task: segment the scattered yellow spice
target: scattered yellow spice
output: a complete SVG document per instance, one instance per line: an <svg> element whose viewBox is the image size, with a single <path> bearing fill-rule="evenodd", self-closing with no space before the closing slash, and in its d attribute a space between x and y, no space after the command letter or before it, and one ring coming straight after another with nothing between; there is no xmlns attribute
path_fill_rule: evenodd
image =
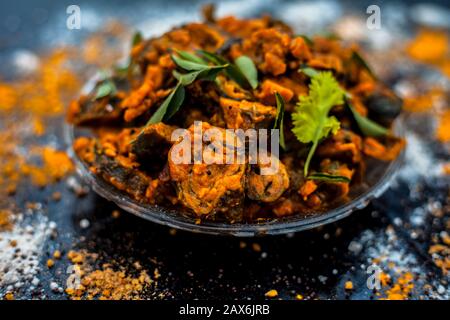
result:
<svg viewBox="0 0 450 320"><path fill-rule="evenodd" d="M57 191L52 194L52 198L54 201L58 201L61 200L62 195L60 194L62 193Z"/></svg>
<svg viewBox="0 0 450 320"><path fill-rule="evenodd" d="M267 291L265 294L266 297L269 298L274 298L278 296L278 294L277 290L274 289Z"/></svg>
<svg viewBox="0 0 450 320"><path fill-rule="evenodd" d="M12 223L11 218L12 212L9 210L0 210L0 231L4 231L11 230L12 226Z"/></svg>
<svg viewBox="0 0 450 320"><path fill-rule="evenodd" d="M8 292L8 293L5 294L4 299L7 300L14 300L15 298L13 294L13 293Z"/></svg>
<svg viewBox="0 0 450 320"><path fill-rule="evenodd" d="M84 257L82 253L76 252L72 250L68 252L67 256L70 261L75 264L79 264L83 263L84 259Z"/></svg>
<svg viewBox="0 0 450 320"><path fill-rule="evenodd" d="M406 272L400 276L391 288L386 291L386 300L404 300L408 298L410 294L414 287L413 281L413 277L412 273L408 272Z"/></svg>
<svg viewBox="0 0 450 320"><path fill-rule="evenodd" d="M36 117L33 121L33 130L36 136L42 136L45 132L45 126L41 118Z"/></svg>
<svg viewBox="0 0 450 320"><path fill-rule="evenodd" d="M449 38L447 32L439 30L425 29L418 33L416 37L408 46L406 50L410 57L423 63L431 64L438 68L444 75L450 77L450 61Z"/></svg>
<svg viewBox="0 0 450 320"><path fill-rule="evenodd" d="M262 248L261 247L258 243L253 243L252 245L252 249L256 252L261 252Z"/></svg>
<svg viewBox="0 0 450 320"><path fill-rule="evenodd" d="M52 268L54 265L54 261L52 259L48 259L47 262L47 266L48 268Z"/></svg>
<svg viewBox="0 0 450 320"><path fill-rule="evenodd" d="M444 174L449 175L450 175L450 162L448 162L444 164L442 168Z"/></svg>
<svg viewBox="0 0 450 320"><path fill-rule="evenodd" d="M118 210L113 210L112 213L112 217L116 219L120 217L120 211Z"/></svg>
<svg viewBox="0 0 450 320"><path fill-rule="evenodd" d="M18 97L18 93L12 85L4 84L0 84L0 110L3 111L9 111L14 108L14 107L17 103Z"/></svg>
<svg viewBox="0 0 450 320"><path fill-rule="evenodd" d="M437 129L436 134L437 139L443 142L449 142L450 140L450 109L444 112L439 118L439 125Z"/></svg>
<svg viewBox="0 0 450 320"><path fill-rule="evenodd" d="M53 254L53 258L58 259L62 258L61 257L61 252L59 250L55 250Z"/></svg>
<svg viewBox="0 0 450 320"><path fill-rule="evenodd" d="M381 272L379 275L380 284L384 287L388 286L391 281L391 279L390 275L384 272Z"/></svg>
<svg viewBox="0 0 450 320"><path fill-rule="evenodd" d="M346 281L344 286L345 290L353 290L354 286L353 288L353 284L352 281Z"/></svg>
<svg viewBox="0 0 450 320"><path fill-rule="evenodd" d="M413 41L409 45L407 49L407 53L414 59L424 62L433 63L438 62L446 56L449 52L448 43L450 42L446 33L442 31L432 30L421 30Z"/></svg>

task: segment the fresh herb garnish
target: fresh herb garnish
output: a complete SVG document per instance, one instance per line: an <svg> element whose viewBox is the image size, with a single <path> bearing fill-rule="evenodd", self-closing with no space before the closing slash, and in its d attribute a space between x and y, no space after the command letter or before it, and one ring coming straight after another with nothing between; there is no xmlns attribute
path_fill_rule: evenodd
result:
<svg viewBox="0 0 450 320"><path fill-rule="evenodd" d="M341 37L337 34L333 32L326 30L317 33L317 36L322 37L328 40L341 40Z"/></svg>
<svg viewBox="0 0 450 320"><path fill-rule="evenodd" d="M279 142L281 147L285 150L286 149L284 135L284 121L285 105L283 97L277 92L275 94L277 105L276 117L273 129L279 129L280 133L280 138Z"/></svg>
<svg viewBox="0 0 450 320"><path fill-rule="evenodd" d="M340 88L339 84L330 72L319 72L316 76L312 77L309 87L309 96L301 96L293 114L292 119L294 127L292 130L299 141L303 143L308 143L312 142L305 164L304 171L304 177L308 175L309 166L312 158L318 145L320 140L328 136L330 133L334 134L340 129L340 122L333 116L329 117L328 114L332 107L344 103L344 91Z"/></svg>
<svg viewBox="0 0 450 320"><path fill-rule="evenodd" d="M324 181L334 183L350 183L351 181L352 180L347 177L338 175L333 175L326 173L313 173L306 178L309 180L313 180Z"/></svg>
<svg viewBox="0 0 450 320"><path fill-rule="evenodd" d="M353 51L351 58L354 61L367 71L372 78L376 80L377 80L377 78L372 69L365 60L357 51Z"/></svg>
<svg viewBox="0 0 450 320"><path fill-rule="evenodd" d="M306 65L304 65L299 68L298 72L304 73L307 76L311 78L317 75L320 71L314 68L310 67ZM352 94L349 92L345 90L344 94L346 99L350 99L352 98Z"/></svg>
<svg viewBox="0 0 450 320"><path fill-rule="evenodd" d="M171 57L178 67L187 71L195 71L204 70L210 68L209 64L196 62L189 60L185 59L180 56L172 55Z"/></svg>
<svg viewBox="0 0 450 320"><path fill-rule="evenodd" d="M136 46L137 45L142 42L144 38L143 37L142 33L140 31L136 31L133 36L132 39L132 47Z"/></svg>
<svg viewBox="0 0 450 320"><path fill-rule="evenodd" d="M249 81L247 77L238 66L235 60L235 64L231 63L224 58L216 54L202 50L198 52L205 58L209 61L215 64L228 64L227 68L224 71L226 76L237 83L242 88L253 87L255 84L255 78L256 80L256 88L258 84L257 81L257 71L256 75L250 76L253 80L253 84ZM244 58L241 63L250 65L250 63ZM254 67L256 69L252 61L253 66L248 67L247 72ZM241 55L237 60L240 58L245 57ZM251 71L251 73L255 71Z"/></svg>
<svg viewBox="0 0 450 320"><path fill-rule="evenodd" d="M178 67L186 71L191 71L187 73L181 73L177 71L173 71L173 75L179 81L173 89L170 95L168 96L149 120L146 125L153 124L170 119L180 108L185 98L185 87L191 84L196 80L200 79L205 80L214 80L218 72L227 67L228 64L211 66L207 64L207 62L200 58L190 53L183 51L176 51L179 56L172 55L171 57Z"/></svg>
<svg viewBox="0 0 450 320"><path fill-rule="evenodd" d="M137 68L138 66L133 60L131 56L127 60L126 64L122 65L115 66L114 69L115 74L120 77L125 77L129 75L134 72ZM132 39L131 44L131 48L132 48L140 43L144 40L142 33L140 31L136 31L133 36Z"/></svg>
<svg viewBox="0 0 450 320"><path fill-rule="evenodd" d="M107 78L108 79L104 79L102 83L96 88L96 92L94 97L93 100L95 100L111 95L115 94L117 91L117 89L114 83L111 79Z"/></svg>
<svg viewBox="0 0 450 320"><path fill-rule="evenodd" d="M361 115L355 111L353 106L347 101L353 97L348 91L344 91L344 95L346 100L346 102L352 113L360 129L364 135L368 136L372 136L376 137L385 135L388 133L388 129L385 128L373 121L368 118ZM321 72L316 69L307 66L303 66L298 70L311 78L316 76ZM359 59L363 59L359 56L358 54ZM366 63L362 60L361 60L364 64Z"/></svg>
<svg viewBox="0 0 450 320"><path fill-rule="evenodd" d="M200 57L196 55L186 51L178 50L174 49L174 50L182 59L186 60L200 64L207 65L207 62ZM217 64L225 64L223 63L214 63Z"/></svg>
<svg viewBox="0 0 450 320"><path fill-rule="evenodd" d="M384 136L388 134L388 129L385 128L370 119L359 114L349 102L347 102L347 104L352 113L355 120L358 126L362 133L366 136L371 136L375 137Z"/></svg>
<svg viewBox="0 0 450 320"><path fill-rule="evenodd" d="M257 69L253 61L247 56L243 55L243 56L238 57L235 61L236 66L238 67L240 71L245 77L249 83L252 88L255 89L258 87L258 74Z"/></svg>
<svg viewBox="0 0 450 320"><path fill-rule="evenodd" d="M152 116L147 123L147 125L152 124L158 123L168 119L172 116L178 111L182 104L184 100L185 96L185 90L183 85L179 81L178 83L171 93L164 101Z"/></svg>
<svg viewBox="0 0 450 320"><path fill-rule="evenodd" d="M311 47L312 45L313 47L314 43L312 39L308 36L303 34L298 34L295 36L303 38L307 44L307 45Z"/></svg>

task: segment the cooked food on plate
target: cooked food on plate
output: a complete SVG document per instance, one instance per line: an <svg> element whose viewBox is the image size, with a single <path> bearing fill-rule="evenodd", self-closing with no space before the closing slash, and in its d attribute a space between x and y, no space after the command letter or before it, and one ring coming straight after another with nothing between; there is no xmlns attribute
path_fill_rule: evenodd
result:
<svg viewBox="0 0 450 320"><path fill-rule="evenodd" d="M155 38L144 39L139 32L134 36L128 62L125 66L112 66L111 71L102 73L92 91L82 95L69 107L68 120L77 128L91 128L91 134L77 137L73 146L75 153L90 171L139 203L175 209L196 219L235 222L253 222L295 215L308 215L326 210L346 200L350 191L365 181L365 172L370 169L370 159L387 163L397 158L405 143L393 134L392 125L401 110L402 102L371 70L356 45L346 45L334 36L309 36L295 34L289 26L268 16L252 19L240 19L233 17L216 18L209 11L203 23L188 23ZM250 151L253 140L249 132L257 132L259 148L267 146L265 155L255 157ZM190 162L181 162L173 155L193 156ZM227 138L232 132L236 133L231 143ZM244 139L234 139L243 131ZM215 132L214 137L206 136L207 132Z"/></svg>

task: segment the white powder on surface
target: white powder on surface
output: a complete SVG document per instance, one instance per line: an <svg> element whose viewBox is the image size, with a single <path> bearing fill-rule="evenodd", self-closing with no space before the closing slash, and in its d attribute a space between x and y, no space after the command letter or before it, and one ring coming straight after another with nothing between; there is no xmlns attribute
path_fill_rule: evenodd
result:
<svg viewBox="0 0 450 320"><path fill-rule="evenodd" d="M15 222L11 231L5 231L0 233L0 288L10 290L11 288L18 289L26 285L28 287L30 283L37 283L35 276L40 270L39 262L44 244L49 234L48 222L46 217L36 212L33 218L33 222L27 222L26 227L23 214L16 214Z"/></svg>
<svg viewBox="0 0 450 320"><path fill-rule="evenodd" d="M37 70L40 64L39 57L34 53L28 50L20 49L13 52L12 57L12 64L14 65L16 72L17 72L23 75L29 74Z"/></svg>
<svg viewBox="0 0 450 320"><path fill-rule="evenodd" d="M435 177L441 174L442 170L440 165L426 145L426 143L416 134L412 132L408 132L406 135L406 141L407 139L405 162L400 171L399 172L399 178L409 183L415 183L420 178L428 178Z"/></svg>

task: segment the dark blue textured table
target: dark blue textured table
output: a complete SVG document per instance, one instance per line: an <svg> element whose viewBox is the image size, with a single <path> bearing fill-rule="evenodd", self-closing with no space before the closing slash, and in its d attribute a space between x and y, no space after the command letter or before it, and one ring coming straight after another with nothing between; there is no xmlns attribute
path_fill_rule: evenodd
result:
<svg viewBox="0 0 450 320"><path fill-rule="evenodd" d="M425 114L410 114L408 118L408 149L406 163L395 183L382 197L346 219L318 229L285 236L246 239L207 236L172 230L143 220L123 211L118 218L110 214L119 208L91 192L80 198L72 191L77 178L71 177L41 190L25 184L11 200L20 208L27 202L36 202L42 205L35 214L24 217L23 228L28 224L35 226L36 219L52 220L51 233L40 242L39 266L31 279L0 279L0 296L12 290L16 299L37 298L67 299L67 295L58 291L58 287L65 288L68 275L67 268L72 263L64 257L51 268L47 268L46 262L55 251L84 250L98 255L93 267L108 263L130 274L136 274L136 261L153 276L153 271L156 267L160 274L157 286L152 286L142 292L142 298L155 299L197 298L202 299L262 299L268 290L276 289L281 299L295 299L298 294L311 299L376 299L385 296L392 284L381 289L378 295L367 286L368 276L367 269L374 261L394 280L406 272L414 274L414 287L409 298L437 298L448 299L450 292L447 275L436 265L428 251L433 242L433 238L441 236L449 227L449 178L438 171L437 167L449 159L449 147L436 142L433 136L432 116ZM198 14L200 2L173 1L78 1L86 24L81 30L71 31L65 27L67 1L15 1L0 4L0 59L7 62L0 65L0 72L7 80L11 75L11 56L19 49L41 51L58 44L75 44L98 28L107 17L113 17L142 30L146 35L156 34L170 25L187 21ZM365 16L366 3L324 1L302 7L299 1L225 1L219 8L219 14L257 15L262 12L271 12L281 18L287 17L288 22L297 21L295 10L326 10L319 22L306 31L320 30L345 15ZM408 13L413 5L396 7L390 1L381 1L381 7L387 20L386 27L397 31L394 19L406 19L399 26L410 26L411 30L403 30L406 36L414 28ZM43 139L63 148L62 133L62 118L56 120ZM61 201L48 200L55 191L61 192ZM344 290L347 281L352 281L353 290ZM393 85L401 84L401 78L389 79Z"/></svg>

